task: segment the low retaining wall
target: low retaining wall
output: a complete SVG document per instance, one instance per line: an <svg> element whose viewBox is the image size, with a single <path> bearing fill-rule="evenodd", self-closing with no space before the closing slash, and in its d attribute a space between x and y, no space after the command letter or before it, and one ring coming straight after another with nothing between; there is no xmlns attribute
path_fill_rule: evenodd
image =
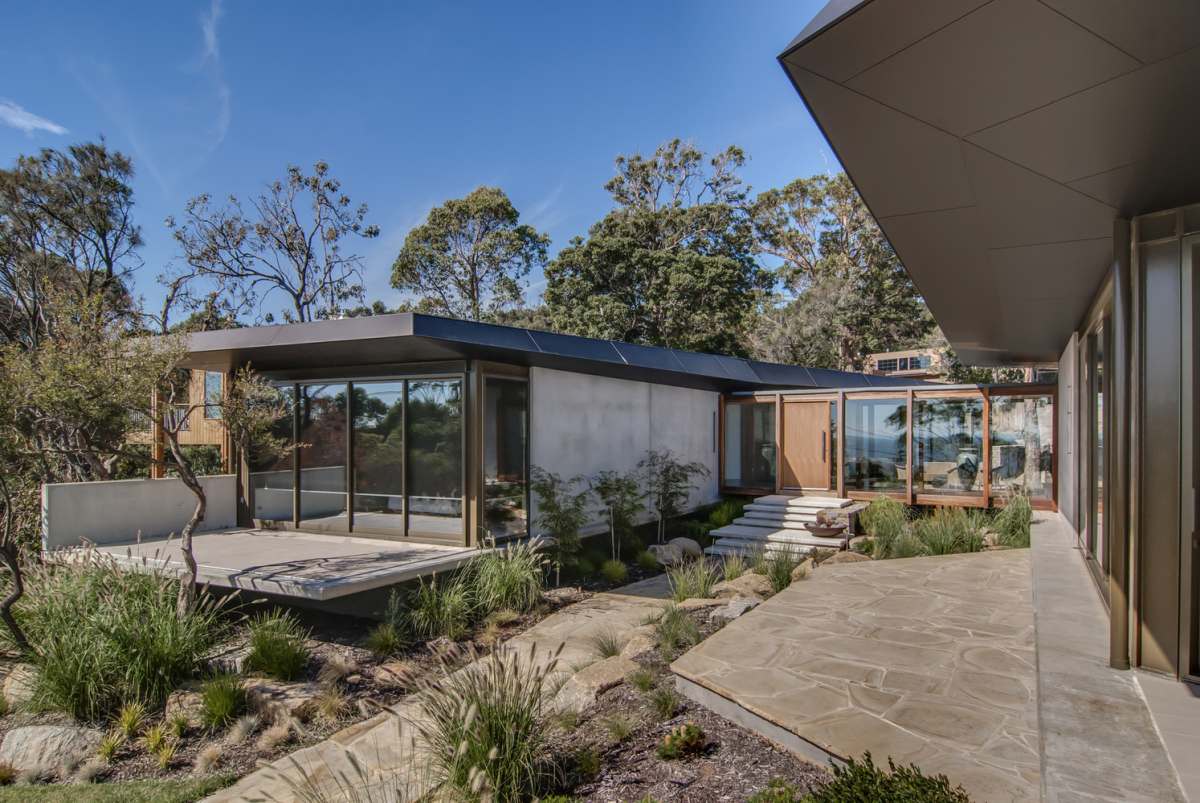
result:
<svg viewBox="0 0 1200 803"><path fill-rule="evenodd" d="M46 484L42 486L42 539L45 550L78 546L84 543L109 544L177 534L187 521L195 505L195 497L179 479L168 478L91 482ZM200 477L200 481L206 492L206 516L199 529L204 531L237 527L237 499L235 474Z"/></svg>

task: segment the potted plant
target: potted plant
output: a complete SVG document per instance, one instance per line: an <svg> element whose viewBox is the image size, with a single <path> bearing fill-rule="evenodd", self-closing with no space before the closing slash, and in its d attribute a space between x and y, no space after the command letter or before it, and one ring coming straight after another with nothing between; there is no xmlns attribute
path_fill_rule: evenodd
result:
<svg viewBox="0 0 1200 803"><path fill-rule="evenodd" d="M846 528L845 524L839 522L839 512L835 510L824 509L817 512L815 523L809 524L807 528L811 534L820 537L836 537L842 535Z"/></svg>

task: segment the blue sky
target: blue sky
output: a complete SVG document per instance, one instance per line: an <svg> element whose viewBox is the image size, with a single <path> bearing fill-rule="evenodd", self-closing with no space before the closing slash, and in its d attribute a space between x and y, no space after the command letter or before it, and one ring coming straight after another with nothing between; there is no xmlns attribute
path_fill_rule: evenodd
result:
<svg viewBox="0 0 1200 803"><path fill-rule="evenodd" d="M383 234L357 249L366 259L367 296L393 303L400 297L387 285L391 263L408 230L423 219L430 207L486 183L504 187L526 221L551 234L555 252L611 208L604 184L617 154L649 150L676 135L710 151L738 143L750 154L745 179L759 190L838 166L774 57L819 9L824 0L682 0L638 3L328 2L137 2L19 3L5 9L5 39L0 45L0 164L9 165L17 155L102 136L135 159L137 215L146 240L138 289L150 302L160 297L155 278L175 253L162 221L198 192L250 194L294 164L326 160L355 201L366 201ZM535 275L528 295L536 298L542 283Z"/></svg>

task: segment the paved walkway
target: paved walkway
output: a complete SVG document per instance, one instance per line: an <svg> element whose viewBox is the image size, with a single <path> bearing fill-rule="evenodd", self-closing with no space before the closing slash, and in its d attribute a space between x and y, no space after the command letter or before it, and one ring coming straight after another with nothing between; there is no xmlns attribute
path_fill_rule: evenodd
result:
<svg viewBox="0 0 1200 803"><path fill-rule="evenodd" d="M978 801L1037 800L1040 780L1036 699L1036 675L1029 550L1015 550L939 557L905 559L824 567L729 625L675 662L671 668L682 678L724 698L838 758L856 757L867 751L884 764L888 757L946 775L965 786Z"/></svg>
<svg viewBox="0 0 1200 803"><path fill-rule="evenodd" d="M379 799L398 800L416 799L424 789L419 745L414 746L408 721L419 715L419 702L409 697L400 706L343 730L327 740L294 753L248 775L207 799L211 803L231 801L297 801L296 786L305 786L304 776L323 789L334 791L331 799L341 799L336 789L353 789L358 796L345 799L365 799L361 774L366 771L369 783L386 784L391 789L401 788L410 794L382 795ZM660 610L671 595L665 574L609 592L597 594L586 600L564 608L508 642L509 647L520 650L535 649L537 655L548 656L562 644L559 665L566 673L597 661L591 639L600 633L612 633L619 638L642 624L645 617Z"/></svg>

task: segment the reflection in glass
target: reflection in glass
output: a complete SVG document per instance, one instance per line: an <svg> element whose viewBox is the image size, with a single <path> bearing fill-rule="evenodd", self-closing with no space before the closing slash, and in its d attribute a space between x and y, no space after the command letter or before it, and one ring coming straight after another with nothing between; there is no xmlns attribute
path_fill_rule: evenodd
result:
<svg viewBox="0 0 1200 803"><path fill-rule="evenodd" d="M1023 489L1030 497L1044 499L1052 498L1053 436L1053 401L1050 395L1023 396L993 395L990 404L990 430L991 494L1002 497L1016 489Z"/></svg>
<svg viewBox="0 0 1200 803"><path fill-rule="evenodd" d="M355 532L373 532L386 535L403 535L404 381L355 383L352 390L354 466L354 517L353 528Z"/></svg>
<svg viewBox="0 0 1200 803"><path fill-rule="evenodd" d="M407 438L409 479L407 504L410 535L439 536L460 539L463 533L462 407L462 384L460 380L409 380Z"/></svg>
<svg viewBox="0 0 1200 803"><path fill-rule="evenodd" d="M913 406L914 426L913 432L914 466L914 492L927 494L982 495L983 401L981 397L955 399L951 398L916 399Z"/></svg>
<svg viewBox="0 0 1200 803"><path fill-rule="evenodd" d="M860 491L894 492L907 490L907 455L906 450L907 404L905 399L847 399L845 403L844 443L844 480L846 489Z"/></svg>
<svg viewBox="0 0 1200 803"><path fill-rule="evenodd" d="M526 461L527 445L526 407L527 403L527 382L486 376L483 399L483 469L485 526L492 537L499 538L525 534L527 527L526 495L527 471Z"/></svg>
<svg viewBox="0 0 1200 803"><path fill-rule="evenodd" d="M348 523L346 512L346 383L301 385L299 402L300 504L299 519L309 528L346 531Z"/></svg>
<svg viewBox="0 0 1200 803"><path fill-rule="evenodd" d="M1101 565L1105 566L1104 513L1104 485L1105 463L1104 424L1104 360L1102 331L1089 336L1093 344L1094 395L1091 420L1093 452L1093 492L1092 501L1094 529L1091 535L1092 540L1091 549L1094 556Z"/></svg>
<svg viewBox="0 0 1200 803"><path fill-rule="evenodd" d="M775 489L776 479L775 407L774 402L753 402L747 403L726 404L724 415L724 484L732 488L752 488Z"/></svg>
<svg viewBox="0 0 1200 803"><path fill-rule="evenodd" d="M291 525L293 520L294 487L293 452L289 449L281 455L265 455L253 453L249 454L249 463L253 517L261 522L277 522L283 525ZM291 385L279 389L286 400L287 414L275 421L271 433L283 443L292 443L294 393Z"/></svg>

